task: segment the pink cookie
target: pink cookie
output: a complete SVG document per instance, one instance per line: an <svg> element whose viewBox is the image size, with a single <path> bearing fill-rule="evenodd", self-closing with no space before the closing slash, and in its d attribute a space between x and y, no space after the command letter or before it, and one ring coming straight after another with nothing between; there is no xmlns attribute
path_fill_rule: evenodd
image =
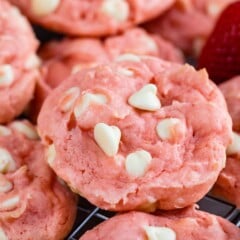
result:
<svg viewBox="0 0 240 240"><path fill-rule="evenodd" d="M4 0L0 0L0 22L1 26L0 45L0 119L0 123L4 123L10 121L21 113L32 97L36 81L39 76L38 74L37 67L38 62L35 53L38 46L38 43L27 20L23 17L17 9Z"/></svg>
<svg viewBox="0 0 240 240"><path fill-rule="evenodd" d="M120 55L124 53L133 53L141 55L150 55L159 57L170 61L179 62L183 62L183 58L181 52L171 44L159 37L149 34L141 28L135 28L127 31L123 34L118 36L110 37L102 41L95 39L85 39L81 38L75 39L65 39L59 42L53 41L45 45L40 51L40 55L43 61L43 64L41 68L41 73L43 78L39 82L35 92L35 97L30 107L30 111L29 113L32 119L36 120L38 114L42 104L47 95L51 92L51 90L57 86L72 73L74 73L82 69L82 68L91 67L100 63L105 63L113 60Z"/></svg>
<svg viewBox="0 0 240 240"><path fill-rule="evenodd" d="M227 158L226 166L222 171L219 176L212 190L212 193L216 196L223 198L225 200L230 202L240 208L240 178L239 174L240 168L240 150L237 151L239 152L234 154L230 154ZM240 135L237 140L240 141Z"/></svg>
<svg viewBox="0 0 240 240"><path fill-rule="evenodd" d="M225 163L225 153L226 147L230 141L231 129L231 123L222 94L210 80L204 70L196 71L192 66L166 62L154 57L131 55L120 55L115 63L100 65L95 68L84 70L70 77L51 93L45 102L38 118L38 129L48 152L48 162L57 174L69 184L72 189L88 199L92 203L102 208L116 211L139 209L151 211L157 208L166 209L182 208L196 202L206 194L216 180L218 175Z"/></svg>
<svg viewBox="0 0 240 240"><path fill-rule="evenodd" d="M154 215L138 212L131 212L116 216L102 223L84 234L79 240L104 240L108 239L115 240L130 240L134 239L141 240L154 240L158 239L177 240L201 240L205 239L232 240L237 240L240 236L240 229L223 218L198 210L192 207L182 210L158 213Z"/></svg>
<svg viewBox="0 0 240 240"><path fill-rule="evenodd" d="M51 0L51 2L48 0L8 0L20 8L24 14L25 14L34 22L47 28L55 31L62 32L72 35L91 36L103 36L111 34L115 34L133 26L155 17L170 7L174 2L174 0L166 0L162 1L154 0L148 1L144 0L90 0L83 0L79 1L75 0Z"/></svg>
<svg viewBox="0 0 240 240"><path fill-rule="evenodd" d="M227 153L228 157L227 159L226 166L220 174L218 179L214 187L212 192L216 195L221 197L230 202L236 205L240 208L240 173L239 175L240 169L240 77L238 76L228 81L223 83L219 86L224 95L227 103L228 109L233 121L233 126L234 134L233 132L232 142L227 149Z"/></svg>
<svg viewBox="0 0 240 240"><path fill-rule="evenodd" d="M28 121L16 121L11 123L8 127L0 125L0 214L0 239L3 240L50 240L63 239L71 229L75 218L76 210L76 198L58 179L52 171L47 165L44 160L44 154L43 147L38 140L38 136L33 126Z"/></svg>
<svg viewBox="0 0 240 240"><path fill-rule="evenodd" d="M206 0L177 0L174 6L168 11L164 14L150 22L146 24L146 28L152 32L157 33L164 37L173 43L181 49L187 54L194 55L198 55L206 39L209 35L213 28L217 18L226 5L237 0L214 0L210 1Z"/></svg>
<svg viewBox="0 0 240 240"><path fill-rule="evenodd" d="M220 89L225 97L228 109L229 112L233 121L233 130L239 132L240 132L240 76L237 76L219 85Z"/></svg>

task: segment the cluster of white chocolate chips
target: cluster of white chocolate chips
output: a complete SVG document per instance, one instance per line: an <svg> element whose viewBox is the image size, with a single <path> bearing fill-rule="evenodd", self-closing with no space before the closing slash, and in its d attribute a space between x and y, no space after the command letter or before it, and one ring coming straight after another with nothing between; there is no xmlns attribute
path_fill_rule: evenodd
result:
<svg viewBox="0 0 240 240"><path fill-rule="evenodd" d="M15 79L15 75L13 66L10 64L3 64L1 65L0 66L0 88L3 87L8 87L12 85L14 83ZM26 70L32 69L37 67L38 65L39 67L40 62L39 58L35 55L37 54L31 54L26 61L24 66Z"/></svg>
<svg viewBox="0 0 240 240"><path fill-rule="evenodd" d="M5 173L15 171L16 169L16 163L13 156L12 155L6 148L0 147L0 193L6 193L10 192L13 188L13 183L6 177ZM0 137L4 137L9 136L11 135L13 130L18 132L22 134L26 137L32 140L34 139L38 139L38 135L34 127L27 123L20 121L16 121L11 124L11 128L1 125L0 126ZM17 194L13 195L10 196L12 197L7 197L7 196L2 199L0 203L0 211L12 211L16 209L19 205L20 201L20 196ZM0 239L3 240L8 240L8 239L4 231L0 227Z"/></svg>
<svg viewBox="0 0 240 240"><path fill-rule="evenodd" d="M11 128L5 126L0 125L0 137L8 136L12 134L12 130L10 129L12 128L13 129L18 132L22 134L29 139L34 140L38 139L39 138L37 133L33 126L24 122L20 121L15 121L11 124ZM0 147L0 173L5 173L10 171L14 171L16 168L16 164L10 152L5 148Z"/></svg>
<svg viewBox="0 0 240 240"><path fill-rule="evenodd" d="M6 148L2 147L0 147L0 193L7 193L13 189L13 183L9 180L7 179L5 174L9 172L15 171L17 167L13 155ZM34 139L38 139L38 135L33 126L25 122L20 121L16 121L11 124L11 128L4 126L0 125L0 137L4 137L9 136L11 135L13 130L18 132L20 133L29 139L33 140ZM0 205L0 211L10 211L15 209L18 205L20 201L20 199L19 195L14 195L12 196L1 200ZM0 229L0 239L7 239L3 231L3 230Z"/></svg>
<svg viewBox="0 0 240 240"><path fill-rule="evenodd" d="M76 119L77 119L87 110L90 105L95 104L103 105L108 103L108 97L101 93L83 93L82 96L79 87L71 87L70 89L66 90L59 102L59 105L61 112L66 113L72 111ZM117 126L112 126L100 121L94 127L93 135L96 142L103 152L109 157L113 157L118 154L121 138L121 129ZM161 102L157 95L157 88L155 84L147 84L131 95L128 99L128 104L132 107L139 110L153 112L159 110L161 107ZM139 177L143 176L151 163L152 157L150 153L142 149L143 150L138 150L127 155L125 161L125 169L132 177ZM171 141L176 136L176 126L183 124L181 120L176 118L164 118L157 123L156 128L156 135L163 141L167 140ZM49 164L51 165L54 159L50 156ZM52 147L51 145L50 151L52 154Z"/></svg>

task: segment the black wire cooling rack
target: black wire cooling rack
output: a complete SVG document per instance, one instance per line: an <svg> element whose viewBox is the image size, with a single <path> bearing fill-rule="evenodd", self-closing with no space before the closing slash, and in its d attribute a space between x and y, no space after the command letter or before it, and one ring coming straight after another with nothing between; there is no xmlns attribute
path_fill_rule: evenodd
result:
<svg viewBox="0 0 240 240"><path fill-rule="evenodd" d="M115 213L102 210L91 204L86 200L80 197L79 201L77 217L73 228L66 240L78 240L87 230L91 229L95 226L109 218L113 216ZM237 209L235 206L221 200L215 198L211 196L206 196L198 202L200 209L223 217L227 219L233 223L240 228L240 209Z"/></svg>

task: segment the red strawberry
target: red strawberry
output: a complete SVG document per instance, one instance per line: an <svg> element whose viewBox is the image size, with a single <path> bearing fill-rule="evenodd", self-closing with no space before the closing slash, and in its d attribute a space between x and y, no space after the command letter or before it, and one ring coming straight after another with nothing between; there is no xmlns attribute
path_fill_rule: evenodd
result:
<svg viewBox="0 0 240 240"><path fill-rule="evenodd" d="M212 33L209 37L205 45L199 58L198 64L198 68L203 68L204 66L207 70L211 79L217 83L219 83L229 79L230 78L237 75L240 75L240 1L237 1L226 8L220 16Z"/></svg>

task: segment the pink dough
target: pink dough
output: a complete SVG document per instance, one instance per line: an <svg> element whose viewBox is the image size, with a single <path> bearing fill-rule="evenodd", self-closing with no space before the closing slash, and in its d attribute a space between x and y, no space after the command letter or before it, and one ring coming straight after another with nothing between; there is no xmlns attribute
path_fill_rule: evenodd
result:
<svg viewBox="0 0 240 240"><path fill-rule="evenodd" d="M31 98L32 98L36 81L39 76L37 69L37 58L35 54L38 44L38 43L29 24L25 18L20 14L19 10L12 6L6 0L0 0L0 23L1 27L0 50L1 54L0 55L0 123L5 123L10 121L21 113Z"/></svg>
<svg viewBox="0 0 240 240"><path fill-rule="evenodd" d="M67 78L69 75L87 67L92 67L100 63L105 63L113 60L120 55L126 53L132 53L142 55L151 55L175 62L183 62L183 57L180 51L171 44L160 37L148 34L146 31L140 28L133 28L120 35L107 38L102 41L98 39L83 38L71 39L65 39L61 41L52 41L41 48L39 53L42 59L43 63L41 70L42 79L38 83L36 88L34 100L32 102L29 109L29 114L34 121L36 121L37 116L44 100L51 91L54 88Z"/></svg>
<svg viewBox="0 0 240 240"><path fill-rule="evenodd" d="M92 203L102 208L117 211L136 209L151 211L157 208L166 209L182 208L196 202L206 194L216 180L225 163L225 150L230 141L231 133L231 123L222 94L214 84L208 79L208 75L204 70L196 71L193 67L164 61L154 57L131 55L125 56L123 61L123 56L115 62L84 70L70 77L50 94L43 106L38 119L38 129L43 142L49 153L47 160L58 176L68 183L72 190L87 198ZM129 103L130 97L144 87L156 87L156 95L151 94L139 99L149 98L150 103L160 101L162 105L153 110L142 110ZM121 133L120 140L116 140L117 132L104 135L103 140L98 141L95 135L96 126L100 123L106 123L108 131L113 125L115 130ZM174 118L178 123L169 129L169 137L165 138L158 134L157 125L163 120L168 120ZM101 146L106 139L106 148L117 142L118 149L111 154L107 154ZM130 153L135 155L139 150L144 152L143 160L139 159L131 160ZM128 157L130 166L132 161L136 162L132 172L127 162ZM141 170L135 174L135 170L138 166Z"/></svg>
<svg viewBox="0 0 240 240"><path fill-rule="evenodd" d="M25 15L29 17L32 21L49 29L63 33L82 36L102 36L119 33L128 28L153 18L157 16L170 7L174 2L174 0L163 0L165 1L151 0L147 1L143 0L90 0L83 0L79 1L73 0L67 0L55 1L56 4L49 4L40 0L8 0L20 8Z"/></svg>
<svg viewBox="0 0 240 240"><path fill-rule="evenodd" d="M212 191L214 194L225 199L225 200L230 202L240 208L240 173L239 175L240 169L240 149L234 153L229 153L227 158L226 167L222 170L216 183ZM238 76L223 83L219 86L226 100L228 109L233 121L233 130L237 133L235 134L240 134L240 77ZM237 138L236 141L240 141Z"/></svg>
<svg viewBox="0 0 240 240"><path fill-rule="evenodd" d="M232 240L237 240L240 236L240 229L226 220L222 218L190 207L182 210L158 213L154 215L138 212L131 212L116 216L102 223L91 230L86 232L79 240L103 240L107 239L116 240L133 240L131 239L144 240L149 239L146 232L146 227L154 227L167 228L174 232L177 240L201 240L205 239ZM168 239L163 236L160 238L155 237L154 239Z"/></svg>
<svg viewBox="0 0 240 240"><path fill-rule="evenodd" d="M53 172L44 161L44 148L40 142L33 126L27 121L15 121L6 126L0 125L0 151L1 155L0 176L0 225L1 239L16 240L50 240L63 239L69 232L72 228L76 213L76 196L57 178ZM4 169L4 159L11 159L9 164Z"/></svg>

